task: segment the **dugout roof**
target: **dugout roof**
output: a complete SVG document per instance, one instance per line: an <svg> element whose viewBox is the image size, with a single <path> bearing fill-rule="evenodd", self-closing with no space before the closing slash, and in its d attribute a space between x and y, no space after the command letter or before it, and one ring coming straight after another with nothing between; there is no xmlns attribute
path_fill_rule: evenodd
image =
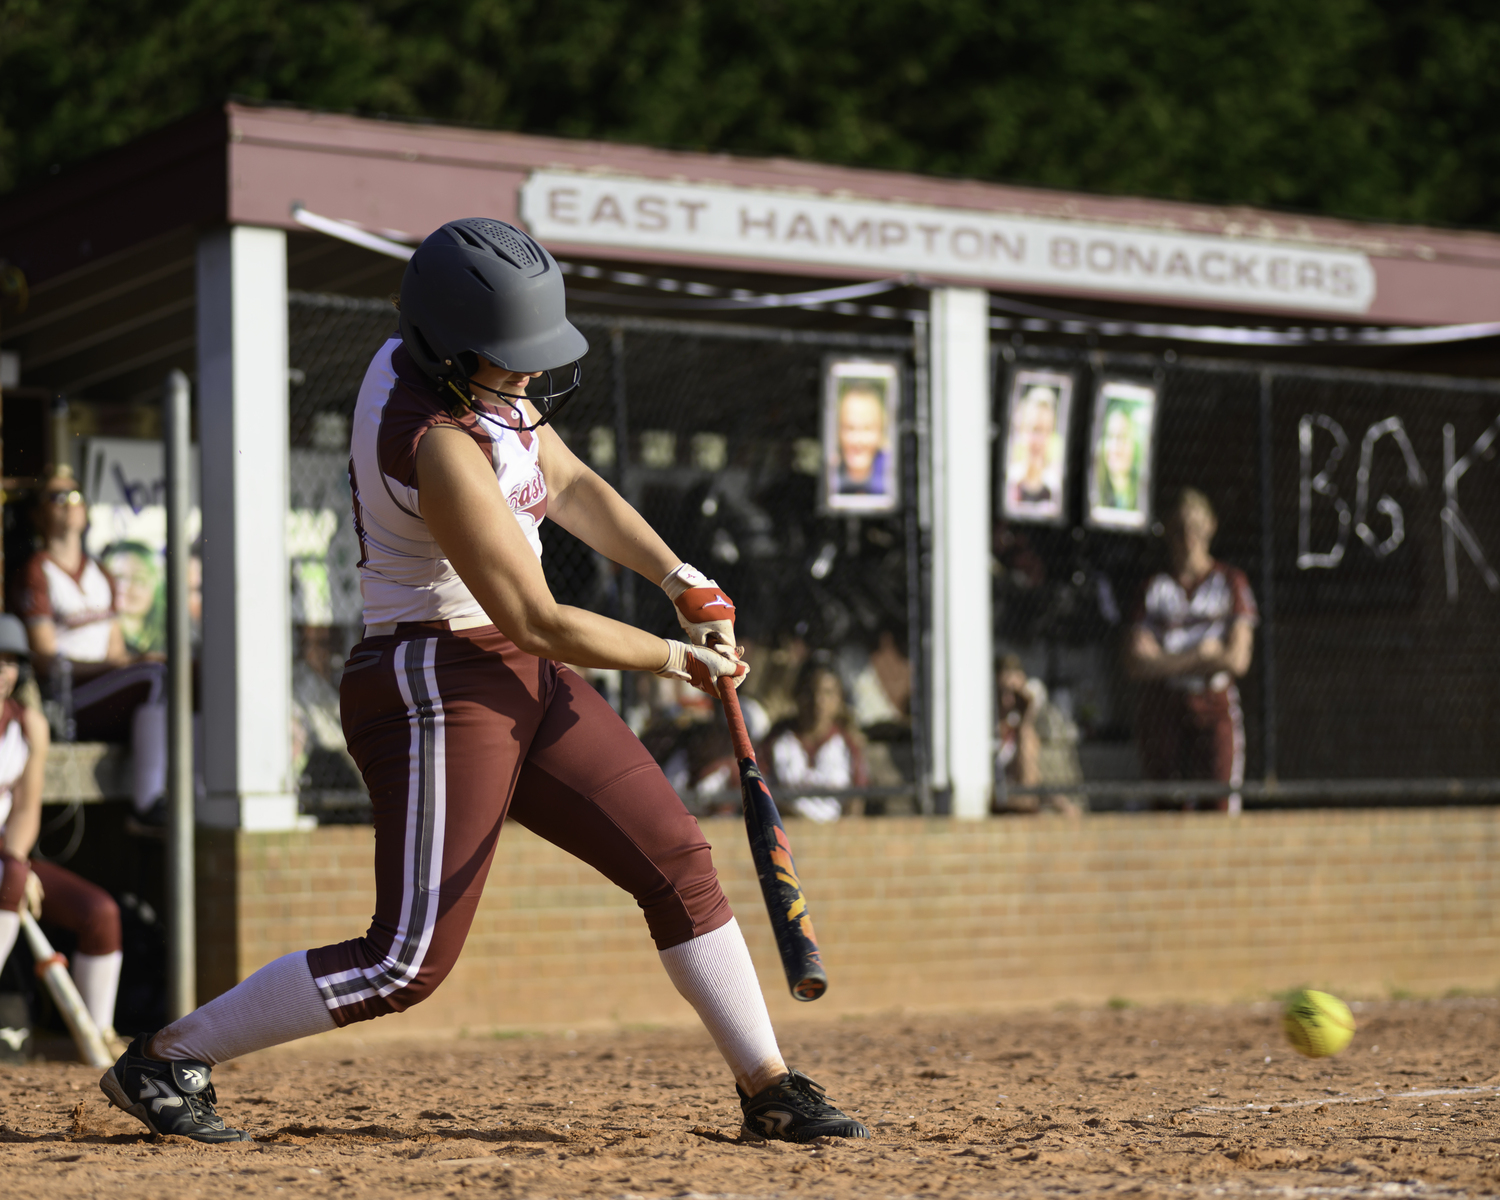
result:
<svg viewBox="0 0 1500 1200"><path fill-rule="evenodd" d="M294 205L373 229L422 236L450 218L481 212L527 223L561 258L653 268L664 274L768 290L914 274L1085 310L1234 323L1443 324L1500 320L1500 235L1373 224L1252 209L1070 193L779 159L755 159L421 124L232 103L160 130L0 202L0 258L22 267L32 288L29 308L0 328L3 346L20 352L26 384L124 399L146 395L173 364L193 369L195 245L200 230L230 222L291 230L289 269L293 289L384 295L399 281L400 263L306 230L292 218ZM1493 369L1486 345L1445 351L1440 369Z"/></svg>

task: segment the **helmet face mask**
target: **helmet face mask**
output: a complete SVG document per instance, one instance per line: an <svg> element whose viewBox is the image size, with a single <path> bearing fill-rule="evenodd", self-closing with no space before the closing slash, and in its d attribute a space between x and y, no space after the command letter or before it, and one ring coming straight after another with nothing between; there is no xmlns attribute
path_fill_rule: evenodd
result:
<svg viewBox="0 0 1500 1200"><path fill-rule="evenodd" d="M549 423L581 386L581 364L575 360L571 365L571 378L561 387L557 386L552 369L542 371L547 380L547 389L543 394L509 393L492 388L471 379L465 380L470 386L491 394L510 407L518 416L518 425L506 427L522 431L530 431ZM527 412L520 404L523 399L540 414L535 422L525 424ZM487 415L475 409L476 415L483 419Z"/></svg>
<svg viewBox="0 0 1500 1200"><path fill-rule="evenodd" d="M490 392L515 409L525 429L533 429L551 419L580 384L579 360L588 350L587 340L566 318L562 273L551 255L523 231L493 218L467 218L447 223L422 242L407 266L400 293L400 332L407 349L424 373L468 406L474 405L473 387ZM541 414L538 421L525 425L519 396L473 383L482 361L513 373L549 375L547 393L528 398ZM572 364L571 383L558 389L551 374Z"/></svg>

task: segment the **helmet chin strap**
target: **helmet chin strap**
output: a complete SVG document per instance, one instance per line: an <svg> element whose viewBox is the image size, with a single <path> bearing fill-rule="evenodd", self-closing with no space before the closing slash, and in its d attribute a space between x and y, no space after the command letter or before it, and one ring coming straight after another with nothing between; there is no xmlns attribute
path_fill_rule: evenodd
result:
<svg viewBox="0 0 1500 1200"><path fill-rule="evenodd" d="M521 431L532 431L548 423L581 386L581 364L576 361L572 365L572 377L566 386L558 388L554 382L552 370L541 372L547 376L547 392L534 396L523 393L508 393L470 379L466 380L469 385L489 393L502 401L514 411L518 417L524 419L525 411L521 406L521 401L530 401L542 413L534 423L505 427ZM474 410L476 416L482 419L490 419L487 414ZM450 380L448 386L457 393L460 389ZM472 397L465 397L465 401L472 401Z"/></svg>

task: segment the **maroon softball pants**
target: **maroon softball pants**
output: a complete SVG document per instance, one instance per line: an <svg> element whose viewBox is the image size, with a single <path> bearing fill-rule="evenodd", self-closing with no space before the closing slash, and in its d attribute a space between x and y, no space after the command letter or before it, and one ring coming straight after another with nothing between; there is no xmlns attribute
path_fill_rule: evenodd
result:
<svg viewBox="0 0 1500 1200"><path fill-rule="evenodd" d="M1244 730L1238 690L1233 684L1221 691L1187 692L1156 683L1143 687L1137 717L1137 731L1143 777L1148 780L1212 780L1237 786L1243 782L1244 762ZM1228 809L1229 800L1199 801L1197 807ZM1191 801L1185 807L1195 807Z"/></svg>
<svg viewBox="0 0 1500 1200"><path fill-rule="evenodd" d="M641 743L598 693L572 670L524 653L492 626L458 632L413 623L360 643L350 655L341 683L342 720L349 751L360 768L371 798L375 836L376 913L365 937L309 951L309 966L334 1019L341 1026L408 1008L430 994L453 968L470 927L506 815L593 867L636 898L659 950L719 928L731 919L704 836Z"/></svg>
<svg viewBox="0 0 1500 1200"><path fill-rule="evenodd" d="M28 873L36 873L43 887L42 921L53 924L76 934L78 953L96 956L111 954L121 949L122 942L120 913L117 904L105 890L60 866L41 860L25 862L12 858L0 858L0 909L19 910L23 902L25 883Z"/></svg>

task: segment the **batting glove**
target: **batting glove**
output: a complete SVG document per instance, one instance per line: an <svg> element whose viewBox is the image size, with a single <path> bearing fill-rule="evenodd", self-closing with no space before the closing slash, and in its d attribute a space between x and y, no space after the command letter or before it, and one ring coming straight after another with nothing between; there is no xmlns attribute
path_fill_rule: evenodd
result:
<svg viewBox="0 0 1500 1200"><path fill-rule="evenodd" d="M735 647L734 626L735 606L717 584L690 565L682 563L662 581L662 588L675 607L678 619L690 642L698 646L716 643L726 648Z"/></svg>
<svg viewBox="0 0 1500 1200"><path fill-rule="evenodd" d="M695 645L667 639L668 659L655 673L659 676L689 683L699 690L718 698L717 679L728 676L737 690L749 670L749 665L709 647Z"/></svg>

